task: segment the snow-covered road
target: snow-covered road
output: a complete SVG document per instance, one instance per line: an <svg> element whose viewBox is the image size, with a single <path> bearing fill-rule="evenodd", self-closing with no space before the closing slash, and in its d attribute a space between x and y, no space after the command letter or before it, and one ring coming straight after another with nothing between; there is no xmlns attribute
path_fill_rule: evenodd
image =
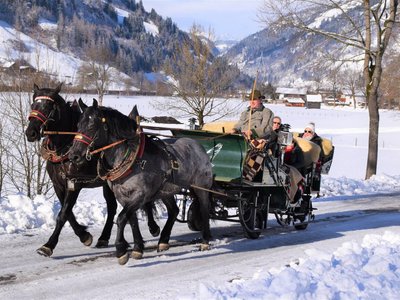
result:
<svg viewBox="0 0 400 300"><path fill-rule="evenodd" d="M273 268L278 268L298 263L310 249L332 253L337 247L346 242L362 242L365 235L370 233L382 235L387 231L400 234L400 194L393 194L388 196L354 197L350 199L344 197L328 198L313 202L317 209L315 221L304 232L278 226L272 215L269 222L270 227L257 241L244 238L240 225L226 222L212 222L212 232L214 237L212 250L205 252L197 251L198 245L189 242L200 235L190 231L185 224L177 223L173 230L173 243L184 243L161 254L155 251L156 239L151 237L143 223L142 228L148 250L142 260L130 260L126 266L119 266L114 256L114 247L99 249L83 246L73 234L71 229L68 225L61 235L60 241L52 257L48 258L37 255L34 251L49 238L49 231L33 230L26 234L14 234L0 235L0 299L7 299L144 299L202 298L208 286L225 286L235 282L255 278ZM89 228L96 239L100 232L100 228ZM290 286L290 281L281 284ZM131 236L127 230L127 238Z"/></svg>

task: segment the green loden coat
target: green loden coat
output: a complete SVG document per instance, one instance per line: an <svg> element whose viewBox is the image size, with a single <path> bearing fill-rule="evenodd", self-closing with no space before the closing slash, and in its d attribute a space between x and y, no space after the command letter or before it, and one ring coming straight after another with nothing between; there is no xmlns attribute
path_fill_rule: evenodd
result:
<svg viewBox="0 0 400 300"><path fill-rule="evenodd" d="M262 137L268 132L272 131L272 121L274 116L273 112L269 109L262 105L261 107L254 109L251 114L251 122L250 129L254 129L258 136L258 137ZM234 126L235 131L239 132L243 132L248 131L249 127L250 107L246 111L242 112L240 119Z"/></svg>

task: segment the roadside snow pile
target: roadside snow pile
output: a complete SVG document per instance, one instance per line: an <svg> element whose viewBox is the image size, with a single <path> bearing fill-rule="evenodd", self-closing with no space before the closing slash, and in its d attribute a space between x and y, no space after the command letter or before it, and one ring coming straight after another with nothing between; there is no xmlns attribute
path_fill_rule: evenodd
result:
<svg viewBox="0 0 400 300"><path fill-rule="evenodd" d="M264 276L258 272L251 280L238 280L221 287L201 285L195 295L191 295L181 299L287 299L386 299L400 299L400 246L400 235L392 232L385 232L383 236L373 234L365 236L362 243L348 242L344 243L332 254L313 249L306 250L307 258L282 269L270 269Z"/></svg>
<svg viewBox="0 0 400 300"><path fill-rule="evenodd" d="M0 234L9 233L17 233L27 229L38 228L52 228L55 224L55 218L60 208L59 204L42 196L37 196L32 201L29 197L22 195L13 195L6 197L0 198Z"/></svg>
<svg viewBox="0 0 400 300"><path fill-rule="evenodd" d="M356 195L365 195L381 193L387 193L400 192L400 176L391 176L383 174L381 175L373 175L370 179L366 180L361 180L344 177L338 178L334 178L330 177L322 176L321 191L321 195L329 197L331 196Z"/></svg>

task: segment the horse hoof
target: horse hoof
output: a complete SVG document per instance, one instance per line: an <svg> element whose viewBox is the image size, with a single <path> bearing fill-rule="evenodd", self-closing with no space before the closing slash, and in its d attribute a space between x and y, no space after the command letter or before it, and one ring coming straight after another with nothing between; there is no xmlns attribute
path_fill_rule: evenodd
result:
<svg viewBox="0 0 400 300"><path fill-rule="evenodd" d="M93 240L93 237L89 232L88 235L86 239L83 243L85 246L89 246L92 244Z"/></svg>
<svg viewBox="0 0 400 300"><path fill-rule="evenodd" d="M50 257L53 253L52 249L49 249L51 248L45 246L41 246L41 247L36 250L36 251L38 254L46 257Z"/></svg>
<svg viewBox="0 0 400 300"><path fill-rule="evenodd" d="M159 236L160 232L160 228L158 227L157 226L156 230L150 230L151 235L154 237L155 237Z"/></svg>
<svg viewBox="0 0 400 300"><path fill-rule="evenodd" d="M161 243L159 244L158 245L157 252L160 252L169 250L170 247L168 243Z"/></svg>
<svg viewBox="0 0 400 300"><path fill-rule="evenodd" d="M144 254L138 251L132 251L131 256L132 258L137 259L142 259L143 255Z"/></svg>
<svg viewBox="0 0 400 300"><path fill-rule="evenodd" d="M201 243L203 244L200 244L200 251L205 251L210 250L210 245L205 243Z"/></svg>
<svg viewBox="0 0 400 300"><path fill-rule="evenodd" d="M129 257L128 253L126 253L120 257L118 257L118 262L120 265L124 265L129 261Z"/></svg>
<svg viewBox="0 0 400 300"><path fill-rule="evenodd" d="M109 241L105 240L98 240L97 244L94 246L97 248L104 248L108 247L109 243Z"/></svg>

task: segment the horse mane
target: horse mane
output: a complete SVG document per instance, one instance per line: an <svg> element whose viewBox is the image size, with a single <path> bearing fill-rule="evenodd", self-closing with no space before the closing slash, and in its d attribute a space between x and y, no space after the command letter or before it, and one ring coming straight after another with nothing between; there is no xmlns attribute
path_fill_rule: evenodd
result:
<svg viewBox="0 0 400 300"><path fill-rule="evenodd" d="M123 114L117 110L109 107L98 107L102 112L104 118L106 118L108 126L108 130L109 130L111 135L115 136L122 139L133 140L136 136L137 125L136 121Z"/></svg>

